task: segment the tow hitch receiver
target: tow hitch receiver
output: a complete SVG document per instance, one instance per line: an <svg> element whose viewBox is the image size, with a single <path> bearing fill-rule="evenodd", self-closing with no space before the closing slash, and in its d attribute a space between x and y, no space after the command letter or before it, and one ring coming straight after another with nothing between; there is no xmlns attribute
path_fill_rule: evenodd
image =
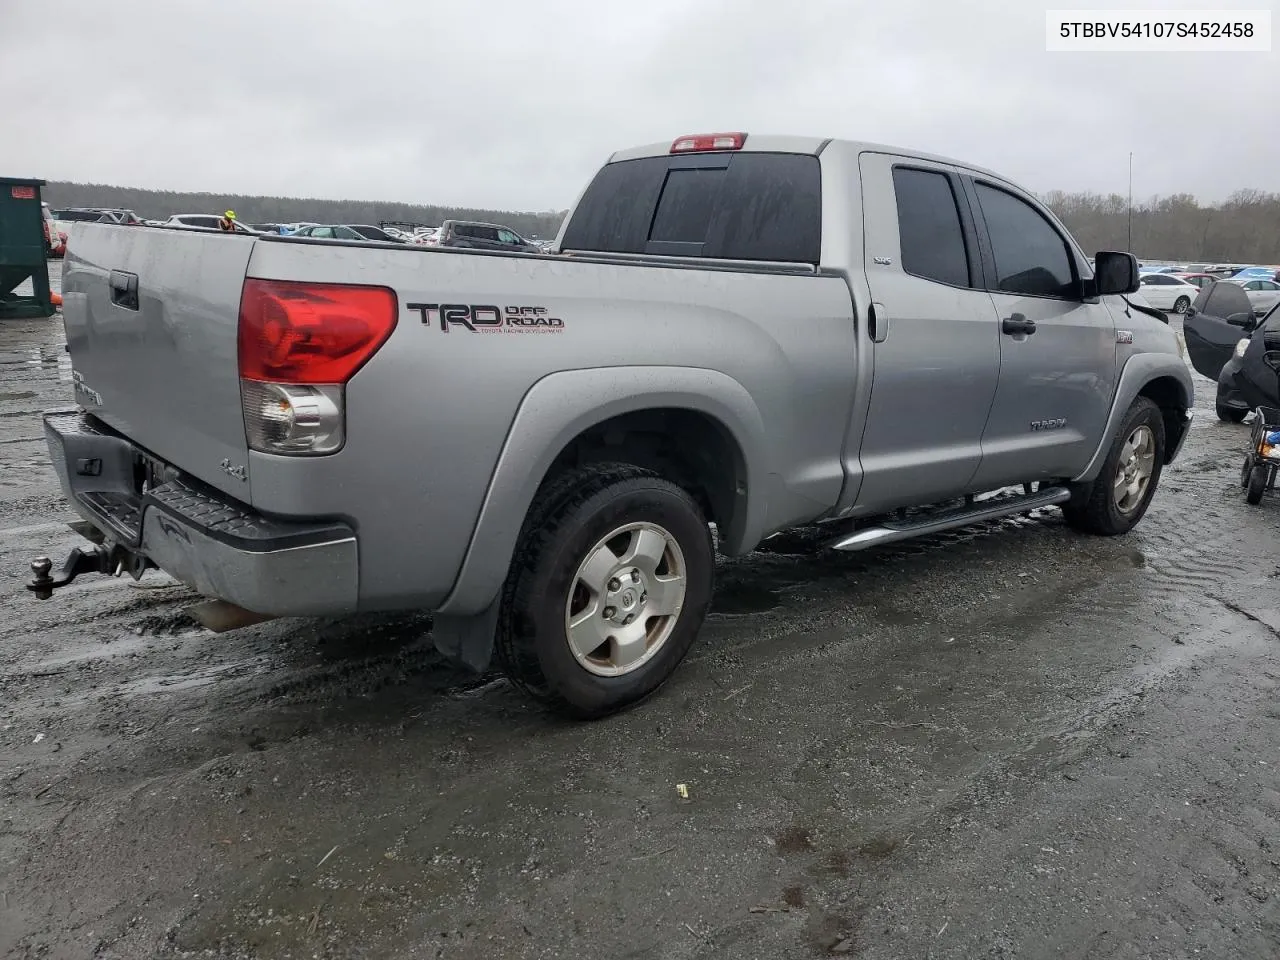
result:
<svg viewBox="0 0 1280 960"><path fill-rule="evenodd" d="M67 585L80 575L95 573L115 576L127 570L137 580L151 564L148 560L117 545L97 544L88 549L73 548L56 575L52 574L53 562L47 557L39 557L31 561L30 565L34 576L25 586L34 594L36 599L46 600L51 598L55 589Z"/></svg>

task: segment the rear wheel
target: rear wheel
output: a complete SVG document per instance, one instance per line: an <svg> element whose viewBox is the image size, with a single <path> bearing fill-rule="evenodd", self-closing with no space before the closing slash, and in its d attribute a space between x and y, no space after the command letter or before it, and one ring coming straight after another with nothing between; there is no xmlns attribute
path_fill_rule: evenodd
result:
<svg viewBox="0 0 1280 960"><path fill-rule="evenodd" d="M1180 315L1185 314L1191 303L1190 298L1184 295L1177 298L1174 305L1174 312Z"/></svg>
<svg viewBox="0 0 1280 960"><path fill-rule="evenodd" d="M711 601L714 572L714 553L709 526L697 502L683 489L652 472L626 464L597 464L570 471L546 485L531 509L504 590L504 607L498 635L498 655L514 683L560 711L583 719L608 715L648 696L668 678L693 644Z"/></svg>
<svg viewBox="0 0 1280 960"><path fill-rule="evenodd" d="M1253 465L1253 458L1247 455L1244 460L1242 468L1241 483L1241 488L1247 488L1251 474Z"/></svg>
<svg viewBox="0 0 1280 960"><path fill-rule="evenodd" d="M1254 505L1261 503L1269 478L1270 468L1266 465L1259 463L1253 466L1249 476L1246 494L1247 503Z"/></svg>
<svg viewBox="0 0 1280 960"><path fill-rule="evenodd" d="M1165 445L1164 422L1159 408L1147 397L1137 397L1131 406L1115 438L1098 478L1090 483L1076 486L1073 499L1062 508L1069 524L1083 532L1112 536L1126 533L1142 518L1157 487L1162 470Z"/></svg>

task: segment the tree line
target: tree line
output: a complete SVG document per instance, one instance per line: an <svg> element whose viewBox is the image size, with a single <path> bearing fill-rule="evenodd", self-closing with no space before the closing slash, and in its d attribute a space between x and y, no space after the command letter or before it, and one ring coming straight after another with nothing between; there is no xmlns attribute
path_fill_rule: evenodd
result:
<svg viewBox="0 0 1280 960"><path fill-rule="evenodd" d="M523 235L549 239L555 236L567 211L517 212L376 201L335 200L194 192L162 191L100 184L51 181L42 190L42 196L53 208L74 207L107 207L133 210L142 219L163 220L174 214L189 213L218 214L228 209L234 210L239 220L247 224L300 222L376 224L382 221L403 221L437 227L445 219L478 220L503 224Z"/></svg>
<svg viewBox="0 0 1280 960"><path fill-rule="evenodd" d="M1089 254L1102 250L1129 250L1151 261L1259 264L1280 264L1280 194L1241 189L1220 204L1202 205L1193 195L1182 193L1135 203L1132 213L1132 243L1129 239L1129 211L1125 196L1053 191L1042 198L1068 228Z"/></svg>
<svg viewBox="0 0 1280 960"><path fill-rule="evenodd" d="M1132 212L1132 243L1127 200L1123 195L1052 191L1042 198L1090 254L1098 250L1130 250L1147 259L1209 262L1280 263L1280 194L1242 189L1220 204L1202 205L1193 195L1182 193L1136 203ZM523 235L550 238L556 234L567 211L518 212L374 201L338 200L163 191L105 185L51 181L44 189L44 197L53 207L80 206L120 207L133 210L144 219L164 219L175 213L219 213L232 208L245 223L313 222L328 223L375 223L389 219L437 226L444 219L484 220L508 225Z"/></svg>

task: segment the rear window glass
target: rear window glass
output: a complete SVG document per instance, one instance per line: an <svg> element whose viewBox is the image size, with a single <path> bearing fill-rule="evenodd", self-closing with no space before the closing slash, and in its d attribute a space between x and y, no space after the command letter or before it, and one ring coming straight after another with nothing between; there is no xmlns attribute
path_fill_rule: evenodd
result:
<svg viewBox="0 0 1280 960"><path fill-rule="evenodd" d="M566 228L562 246L572 249L620 253L643 253L660 192L663 186L668 166L668 157L653 157L606 164L597 174L585 192Z"/></svg>
<svg viewBox="0 0 1280 960"><path fill-rule="evenodd" d="M722 169L694 169L674 169L669 171L649 235L650 240L704 244L726 170Z"/></svg>
<svg viewBox="0 0 1280 960"><path fill-rule="evenodd" d="M713 258L818 263L821 243L821 177L818 157L796 154L738 153L726 158L727 168L690 167L687 156L645 158L606 165L589 186L566 229L562 246L568 249L626 253L671 253L670 242L689 246L679 254Z"/></svg>

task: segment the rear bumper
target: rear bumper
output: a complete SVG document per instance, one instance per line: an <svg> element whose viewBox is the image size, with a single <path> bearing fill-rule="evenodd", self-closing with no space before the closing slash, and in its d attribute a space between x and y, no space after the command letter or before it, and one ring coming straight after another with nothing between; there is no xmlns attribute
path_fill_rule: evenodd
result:
<svg viewBox="0 0 1280 960"><path fill-rule="evenodd" d="M123 437L78 410L45 414L44 427L52 461L71 505L106 537L201 593L264 615L285 616L347 613L357 609L359 572L357 535L349 525L329 520L285 521L267 517L183 475L173 467L158 462Z"/></svg>

